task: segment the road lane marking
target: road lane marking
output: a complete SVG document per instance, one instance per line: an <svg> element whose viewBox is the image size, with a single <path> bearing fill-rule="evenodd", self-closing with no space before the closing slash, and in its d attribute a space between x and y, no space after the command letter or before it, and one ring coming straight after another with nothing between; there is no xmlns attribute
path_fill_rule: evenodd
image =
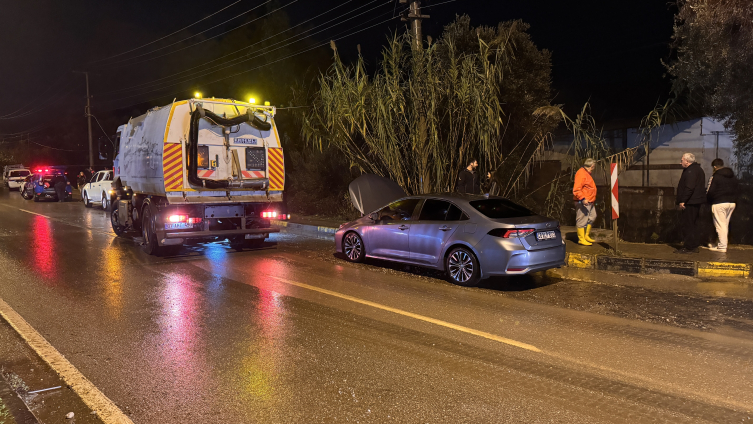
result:
<svg viewBox="0 0 753 424"><path fill-rule="evenodd" d="M541 350L532 345L474 329L421 315L369 301L307 284L297 282L274 276L271 277L281 282L347 300L404 316L441 326L481 337L513 346L535 352L541 352Z"/></svg>
<svg viewBox="0 0 753 424"><path fill-rule="evenodd" d="M117 237L117 235L113 233L99 230L94 228L65 221L59 218L56 218L38 213L9 205L0 203L0 206L3 206L27 213L43 217L52 221L61 223L67 225L88 230L95 233L109 236L113 237Z"/></svg>
<svg viewBox="0 0 753 424"><path fill-rule="evenodd" d="M57 350L22 317L0 297L0 314L41 358L60 376L83 401L88 407L97 412L100 419L107 424L133 424L132 420L127 416L106 396L90 381L81 373Z"/></svg>

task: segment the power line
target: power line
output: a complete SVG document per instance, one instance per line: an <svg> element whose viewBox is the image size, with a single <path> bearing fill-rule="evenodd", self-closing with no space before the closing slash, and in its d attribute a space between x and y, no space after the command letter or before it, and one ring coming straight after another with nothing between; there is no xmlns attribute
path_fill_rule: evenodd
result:
<svg viewBox="0 0 753 424"><path fill-rule="evenodd" d="M386 2L345 20L340 21L339 23L310 34L306 37L295 40L271 50L262 52L250 57L250 53L240 58L234 59L236 62L199 75L194 74L191 76L186 76L185 79L165 85L159 86L148 91L123 97L106 102L104 103L110 103L126 99L140 96L145 94L154 92L166 88L181 84L192 80L198 78L235 66L239 64L265 55L288 46L311 36L335 27L339 25L387 4L391 2ZM299 37L301 35L296 35L266 47L264 48L267 49L295 37ZM385 16L382 14L378 16ZM218 68L216 66L212 68Z"/></svg>
<svg viewBox="0 0 753 424"><path fill-rule="evenodd" d="M56 100L48 100L49 104L44 104L34 109L27 111L22 114L10 117L6 117L0 118L0 120L11 120L21 118L35 113L45 109L51 107L67 97L76 89L75 85L61 96L59 92L58 95L53 97Z"/></svg>
<svg viewBox="0 0 753 424"><path fill-rule="evenodd" d="M128 50L106 58L96 60L88 63L90 64L100 62L124 55L140 49L160 41L178 33L191 27L229 8L243 0L238 0L233 3L193 23L178 30L167 35L150 42L142 45L138 47Z"/></svg>
<svg viewBox="0 0 753 424"><path fill-rule="evenodd" d="M299 55L316 49L322 47L330 45L331 41L330 41L312 47L262 65L249 69L221 78L203 84L209 85L249 72L262 68ZM350 33L344 36L331 40L333 41L337 41L367 30L395 19L397 17L390 17L390 18L372 25ZM121 108L133 106L152 101L158 100L164 98L167 94L161 96L135 103L123 106L119 106L111 109ZM125 99L125 98L113 100L115 101ZM176 95L181 93L172 93ZM385 14L379 15L384 16ZM389 14L390 12L385 13Z"/></svg>
<svg viewBox="0 0 753 424"><path fill-rule="evenodd" d="M297 37L302 37L276 49L265 51L264 54L267 54L327 30L349 21L365 14L386 4L384 3L344 20L341 18L379 0L373 0L366 4L307 30L272 44L263 48L265 50L284 42ZM193 69L200 68L225 57L230 56L264 42L289 30L285 30L230 53L220 57L174 74L145 83L140 84L127 88L110 91L101 95L129 90L140 87L146 87L152 85L159 86L165 84L157 82L188 72ZM210 74L236 65L246 61L241 59L248 56L252 53L229 60L223 64L219 64L203 70L181 77L182 78L193 78L205 76ZM303 37L304 34L331 23L333 21L339 21L336 25L332 25L326 28ZM317 17L332 11L337 8L333 8ZM288 29L294 28L307 22L306 21ZM258 54L252 58L256 58L262 55ZM216 69L211 72L205 72L212 69ZM183 80L179 82L187 82L187 80ZM145 92L148 93L155 90Z"/></svg>
<svg viewBox="0 0 753 424"><path fill-rule="evenodd" d="M257 42L209 61L201 64L164 77L127 87L102 93L99 95L106 95L112 93L130 90L139 87L152 85L158 82L190 71L207 65L242 51L269 40L277 36L307 23L331 12L336 9L342 7L353 0L349 0L332 8L327 11L307 20L286 29ZM379 0L373 0L368 3L342 15L334 19L339 19L346 15ZM304 31L304 33L315 29L332 21L330 20L311 29ZM286 41L293 37L288 37L285 41ZM230 61L237 60L237 58Z"/></svg>
<svg viewBox="0 0 753 424"><path fill-rule="evenodd" d="M49 91L55 87L59 87L59 82L63 80L68 74L63 74L57 79L55 83L51 85L48 89L43 92L38 96L33 98L30 101L14 111L9 113L5 115L0 116L0 120L6 120L13 119L17 117L17 113L23 110L29 106L34 103L40 98L47 94Z"/></svg>
<svg viewBox="0 0 753 424"><path fill-rule="evenodd" d="M268 0L263 3L243 13L210 28L163 47L145 53L104 65L102 69L107 69L120 66L113 66L124 62L128 62L122 66L127 66L145 62L172 54L200 44L245 26L299 1L300 0L295 0L268 13L232 29L208 38L191 45L157 56L153 57L137 62L129 62L133 59L145 56L175 45L197 36L201 34L216 28L269 3L274 0Z"/></svg>

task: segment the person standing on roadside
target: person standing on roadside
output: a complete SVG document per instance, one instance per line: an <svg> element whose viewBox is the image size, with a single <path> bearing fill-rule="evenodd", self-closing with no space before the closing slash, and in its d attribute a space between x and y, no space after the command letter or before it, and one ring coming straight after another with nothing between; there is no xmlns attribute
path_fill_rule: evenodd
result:
<svg viewBox="0 0 753 424"><path fill-rule="evenodd" d="M681 211L681 224L683 231L683 247L674 251L674 253L686 254L691 253L698 253L698 248L700 244L700 229L697 225L697 221L699 214L701 205L705 203L706 199L705 180L705 173L699 164L695 162L695 156L691 153L684 153L681 159L681 164L684 169L677 188L676 203Z"/></svg>
<svg viewBox="0 0 753 424"><path fill-rule="evenodd" d="M468 163L468 167L460 172L456 192L463 194L480 194L480 179L476 170L478 166L478 161L475 159L471 159Z"/></svg>
<svg viewBox="0 0 753 424"><path fill-rule="evenodd" d="M712 161L713 172L707 191L707 199L711 206L714 224L718 237L718 246L709 248L710 250L720 252L726 252L728 244L728 232L731 216L736 206L736 201L738 186L738 182L733 172L730 168L724 167L724 161L718 158Z"/></svg>
<svg viewBox="0 0 753 424"><path fill-rule="evenodd" d="M80 171L77 177L77 185L79 190L81 190L85 184L86 184L87 180L86 176L83 171Z"/></svg>
<svg viewBox="0 0 753 424"><path fill-rule="evenodd" d="M576 212L576 224L578 236L578 244L586 246L592 245L595 241L590 235L591 229L596 217L595 205L597 190L594 180L591 174L595 168L596 164L595 160L591 158L587 158L584 162L583 166L578 170L575 176L573 191L573 196Z"/></svg>

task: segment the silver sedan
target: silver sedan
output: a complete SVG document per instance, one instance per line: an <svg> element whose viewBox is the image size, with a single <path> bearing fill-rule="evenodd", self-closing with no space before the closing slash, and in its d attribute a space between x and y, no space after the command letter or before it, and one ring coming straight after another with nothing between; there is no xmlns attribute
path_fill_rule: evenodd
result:
<svg viewBox="0 0 753 424"><path fill-rule="evenodd" d="M476 286L481 279L501 275L519 275L564 266L566 249L557 221L537 214L503 197L453 194L411 196L397 200L359 219L341 225L335 236L336 248L350 262L361 262L367 257L406 263L445 271L450 281L462 286Z"/></svg>

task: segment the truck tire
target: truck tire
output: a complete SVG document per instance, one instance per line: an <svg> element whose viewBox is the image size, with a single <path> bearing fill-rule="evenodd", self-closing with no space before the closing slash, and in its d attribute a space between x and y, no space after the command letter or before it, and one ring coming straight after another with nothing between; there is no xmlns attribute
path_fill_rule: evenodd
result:
<svg viewBox="0 0 753 424"><path fill-rule="evenodd" d="M83 197L83 202L85 207L87 208L91 208L92 206L92 205L88 197L88 193L86 192L84 192Z"/></svg>
<svg viewBox="0 0 753 424"><path fill-rule="evenodd" d="M152 213L148 205L145 204L142 215L142 234L144 241L142 245L144 252L150 255L159 255L163 249L158 244L158 243L152 220Z"/></svg>
<svg viewBox="0 0 753 424"><path fill-rule="evenodd" d="M122 235L125 231L125 227L120 225L119 222L119 213L118 208L114 209L110 215L111 217L111 223L113 231L118 236Z"/></svg>

